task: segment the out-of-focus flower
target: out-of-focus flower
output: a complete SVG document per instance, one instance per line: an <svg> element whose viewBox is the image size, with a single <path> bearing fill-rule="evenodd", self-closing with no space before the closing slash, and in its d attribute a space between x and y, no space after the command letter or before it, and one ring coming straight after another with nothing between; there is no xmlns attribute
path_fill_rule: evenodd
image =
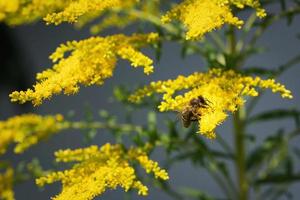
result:
<svg viewBox="0 0 300 200"><path fill-rule="evenodd" d="M115 27L122 28L138 21L144 21L140 17L136 15L135 11L141 12L144 14L159 15L159 0L25 0L0 0L0 21L2 21L9 25L18 25L30 23L43 19L48 24L53 24L58 25L64 22L73 23L78 28L80 28L90 23L92 24L90 29L93 34L96 34L109 27Z"/></svg>
<svg viewBox="0 0 300 200"><path fill-rule="evenodd" d="M0 155L6 152L7 149L10 144L16 143L14 150L15 153L21 153L33 145L37 143L41 140L46 138L51 135L56 133L63 129L63 116L59 114L52 116L50 115L46 116L42 116L34 114L22 114L24 115L17 116L10 118L5 121L0 121Z"/></svg>
<svg viewBox="0 0 300 200"><path fill-rule="evenodd" d="M18 25L22 24L31 23L42 18L48 14L62 9L66 6L71 2L73 1L70 0L0 0L0 21L4 21L6 23L10 25Z"/></svg>
<svg viewBox="0 0 300 200"><path fill-rule="evenodd" d="M0 173L0 199L5 200L12 200L16 199L14 197L13 185L14 179L14 172L13 168L9 167L4 171L6 172ZM0 163L1 165L1 161Z"/></svg>

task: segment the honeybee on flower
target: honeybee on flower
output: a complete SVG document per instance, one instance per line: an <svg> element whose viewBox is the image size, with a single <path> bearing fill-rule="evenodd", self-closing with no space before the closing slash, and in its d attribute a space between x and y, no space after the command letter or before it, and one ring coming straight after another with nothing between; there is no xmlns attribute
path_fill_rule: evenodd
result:
<svg viewBox="0 0 300 200"><path fill-rule="evenodd" d="M192 122L198 121L201 117L202 115L203 109L207 108L210 105L206 102L208 101L202 96L199 96L196 98L191 99L189 103L183 110L179 112L180 114L182 123L184 127L188 128Z"/></svg>
<svg viewBox="0 0 300 200"><path fill-rule="evenodd" d="M259 95L257 88L270 89L275 93L280 93L283 98L292 98L291 91L287 90L284 86L276 82L272 79L263 80L258 77L244 76L232 70L223 70L214 68L207 72L199 73L197 72L186 77L181 75L174 80L170 80L153 82L143 88L139 89L129 97L129 101L137 103L141 102L144 97L152 95L155 93L162 93L163 95L162 100L158 108L161 112L170 111L181 111L182 120L185 127L189 126L191 122L198 121L199 125L199 133L209 138L216 138L215 128L222 123L227 117L229 113L233 113L238 110L241 106L245 104L244 96L250 96L254 97ZM175 95L177 92L188 89L189 90L182 95Z"/></svg>

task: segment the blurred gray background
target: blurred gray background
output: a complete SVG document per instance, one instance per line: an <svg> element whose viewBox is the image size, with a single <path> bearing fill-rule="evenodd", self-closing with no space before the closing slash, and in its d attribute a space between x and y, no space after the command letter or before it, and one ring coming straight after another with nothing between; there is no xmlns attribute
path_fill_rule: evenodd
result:
<svg viewBox="0 0 300 200"><path fill-rule="evenodd" d="M140 69L134 69L126 62L120 62L112 78L106 81L102 87L82 87L78 95L70 96L59 95L54 97L49 101L45 101L40 107L33 107L29 104L20 106L9 102L8 94L19 87L28 88L34 83L35 74L51 66L51 61L47 58L55 49L60 44L70 40L77 40L89 37L89 30L75 30L69 25L62 25L57 27L47 26L40 22L33 25L22 26L9 29L1 27L12 40L0 40L1 47L6 42L9 46L15 45L19 54L9 64L9 69L3 68L3 60L9 56L6 51L1 52L0 63L0 119L3 120L16 114L31 112L43 114L52 114L59 113L66 114L71 110L75 111L75 119L81 119L86 104L96 110L104 109L122 117L124 110L120 104L110 101L113 87L121 84L128 85L145 84L155 80L162 80L175 77L179 74L187 75L202 68L204 61L198 56L189 56L182 61L180 54L180 45L172 43L165 43L163 47L163 54L160 62L155 64L155 74L146 77ZM253 66L260 66L273 68L279 66L300 52L300 41L296 39L296 34L300 33L300 18L298 17L291 26L287 26L286 20L279 21L268 30L261 39L259 43L267 47L268 52L251 58L246 65ZM40 157L43 167L53 163L53 152L59 149L83 147L82 134L78 131L71 131L58 134L47 141L33 147L21 155L8 154L6 158L16 161L29 160L33 157ZM187 186L222 196L220 191L204 170L194 167L187 161L174 166L170 172L170 182L173 187ZM300 108L299 102L300 98L300 67L299 65L286 72L278 80L293 92L294 98L290 100L282 100L278 94L267 93L261 100L256 110L269 110L275 108ZM48 185L43 191L36 187L33 181L18 185L15 189L17 199L48 199L59 192L59 184ZM291 121L282 120L275 123L265 123L252 126L250 132L257 133L259 139L263 139L269 134L274 132L281 127L288 130L293 125ZM167 200L172 198L154 188L150 188L149 196L143 198L133 194L133 199L162 199ZM105 131L99 131L94 143L99 145L113 141L110 135ZM219 131L227 141L231 141L231 123L228 121L219 127ZM123 191L109 191L100 199L122 199ZM290 189L295 199L300 199L300 183L292 185ZM155 153L152 158L163 162L163 154ZM102 33L104 35L123 31L117 30L112 30ZM141 123L145 123L146 117L138 113ZM298 145L300 141L298 137L291 145ZM150 56L154 57L153 51L146 51ZM206 141L214 146L214 141ZM268 9L279 9L276 6ZM176 120L176 114L171 116ZM128 28L128 32L133 31ZM247 147L251 149L251 144Z"/></svg>

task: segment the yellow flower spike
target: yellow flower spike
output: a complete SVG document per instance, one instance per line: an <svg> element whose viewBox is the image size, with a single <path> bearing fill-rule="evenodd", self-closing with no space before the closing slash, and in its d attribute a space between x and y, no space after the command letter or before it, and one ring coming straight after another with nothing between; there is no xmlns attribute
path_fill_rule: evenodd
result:
<svg viewBox="0 0 300 200"><path fill-rule="evenodd" d="M1 173L0 174L0 199L5 200L15 200L14 195L13 187L14 179L14 172L13 168L9 167L8 167L5 172Z"/></svg>
<svg viewBox="0 0 300 200"><path fill-rule="evenodd" d="M139 103L144 97L152 95L154 93L162 93L163 95L161 103L158 107L161 112L170 111L174 111L182 113L190 104L190 100L202 97L206 100L207 106L198 108L195 112L197 112L197 118L199 123L199 132L209 138L215 138L215 128L223 122L227 117L228 112L234 112L245 103L243 96L252 96L254 97L259 95L257 88L270 89L275 93L280 93L283 98L292 98L291 91L287 90L283 85L276 83L274 79L263 80L259 77L243 76L237 73L232 70L224 71L220 69L212 69L206 73L195 73L186 77L179 75L176 79L172 80L153 82L150 85L140 89L130 96L129 99L132 102ZM185 92L181 95L175 95L181 91Z"/></svg>
<svg viewBox="0 0 300 200"><path fill-rule="evenodd" d="M125 59L130 61L133 67L144 66L144 73L148 75L153 72L154 67L152 66L153 62L153 61L142 53L129 46L124 46L124 47L118 50L118 53L122 59Z"/></svg>
<svg viewBox="0 0 300 200"><path fill-rule="evenodd" d="M70 0L35 0L31 1L17 0L0 0L0 21L4 21L6 23L10 25L17 25L34 22L35 21L45 16L49 13L51 13L64 8L66 6L72 1Z"/></svg>
<svg viewBox="0 0 300 200"><path fill-rule="evenodd" d="M13 0L0 0L0 19L11 25L18 25L26 23L30 23L39 19L44 18L47 24L52 24L52 23L57 25L63 22L67 22L72 23L77 22L77 20L92 12L98 14L94 17L99 17L102 13L108 9L115 8L121 8L128 5L128 1L127 4L120 0L88 0L90 1L82 0L35 0L31 1ZM126 0L131 2L132 5L135 1L135 0Z"/></svg>
<svg viewBox="0 0 300 200"><path fill-rule="evenodd" d="M261 18L265 17L267 15L265 9L261 8L261 5L259 0L229 0L229 2L233 4L237 7L241 9L242 9L246 6L248 6L254 8L256 11L256 15Z"/></svg>
<svg viewBox="0 0 300 200"><path fill-rule="evenodd" d="M147 173L151 173L152 172L154 174L155 178L159 178L163 180L167 180L169 179L168 172L167 174L166 170L162 169L158 166L158 163L149 159L149 158L143 150L139 148L133 148L129 150L128 154L130 158L138 161L142 167L143 168L145 169Z"/></svg>
<svg viewBox="0 0 300 200"><path fill-rule="evenodd" d="M168 176L167 172L159 167L157 163L149 159L145 151L140 148L131 148L128 151L120 145L112 145L108 143L100 148L96 146L91 146L86 148L73 150L68 149L66 150L61 150L55 153L56 159L57 161L66 162L76 162L71 169L58 172L53 172L43 177L36 179L36 184L40 186L58 181L61 181L63 185L61 193L52 198L55 200L66 200L70 199L85 200L90 200L104 193L108 189L116 189L117 187L121 187L126 191L132 189L136 189L139 195L148 195L148 188L141 183L137 178L135 169L129 164L133 161L138 160L142 166L146 169L147 173L152 172L154 173L156 178L166 180Z"/></svg>
<svg viewBox="0 0 300 200"><path fill-rule="evenodd" d="M53 68L37 74L37 82L33 87L33 89L29 89L26 91L14 92L10 94L11 101L14 102L24 103L30 101L36 106L41 104L45 99L49 99L56 94L63 93L67 95L70 95L78 92L81 85L88 86L96 84L97 85L102 85L106 79L112 77L118 58L122 58L128 60L133 67L143 67L145 75L153 72L153 61L139 51L140 48L159 39L158 38L158 34L151 33L149 34L135 34L131 36L126 36L122 34L104 37L92 37L85 40L68 42L60 46L50 57L51 60L56 63Z"/></svg>
<svg viewBox="0 0 300 200"><path fill-rule="evenodd" d="M57 25L63 22L67 22L72 23L77 22L78 17L90 12L96 12L94 11L102 12L106 9L108 8L115 7L121 4L121 0L88 0L90 1L82 0L74 0L76 1L72 1L60 12L49 14L43 19L48 23L46 24L53 24Z"/></svg>
<svg viewBox="0 0 300 200"><path fill-rule="evenodd" d="M75 27L80 28L93 22L90 29L91 33L96 34L109 27L115 27L122 28L140 20L140 18L133 12L130 10L135 9L144 13L149 13L153 15L159 15L159 0L152 1L128 0L25 0L0 0L0 21L12 26L35 22L36 21L42 19L48 24L53 24L58 25L64 22L70 23L74 23ZM101 21L96 20L101 18Z"/></svg>
<svg viewBox="0 0 300 200"><path fill-rule="evenodd" d="M192 39L201 39L203 36L205 34L221 27L225 24L230 24L238 27L239 29L243 25L243 21L234 16L231 10L231 5L234 5L242 9L246 5L255 8L259 17L264 17L266 14L263 8L262 9L258 0L230 0L226 1L222 0L184 0L183 2L177 5L163 16L161 20L165 23L169 22L173 19L176 19L182 22L188 30L187 29L186 38L187 40Z"/></svg>
<svg viewBox="0 0 300 200"><path fill-rule="evenodd" d="M42 140L53 134L58 132L64 128L63 123L63 116L58 114L53 116L50 115L46 116L42 116L34 114L26 114L17 116L10 118L5 121L0 121L0 155L5 153L9 145L13 143L16 143L14 150L15 153L23 153L27 149Z"/></svg>

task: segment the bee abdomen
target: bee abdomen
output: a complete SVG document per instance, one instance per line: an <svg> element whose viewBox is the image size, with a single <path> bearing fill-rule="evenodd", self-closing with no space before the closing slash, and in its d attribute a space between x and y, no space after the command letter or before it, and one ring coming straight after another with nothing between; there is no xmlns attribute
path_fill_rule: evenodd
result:
<svg viewBox="0 0 300 200"><path fill-rule="evenodd" d="M190 126L191 122L190 120L182 120L183 124L184 127L187 128Z"/></svg>

